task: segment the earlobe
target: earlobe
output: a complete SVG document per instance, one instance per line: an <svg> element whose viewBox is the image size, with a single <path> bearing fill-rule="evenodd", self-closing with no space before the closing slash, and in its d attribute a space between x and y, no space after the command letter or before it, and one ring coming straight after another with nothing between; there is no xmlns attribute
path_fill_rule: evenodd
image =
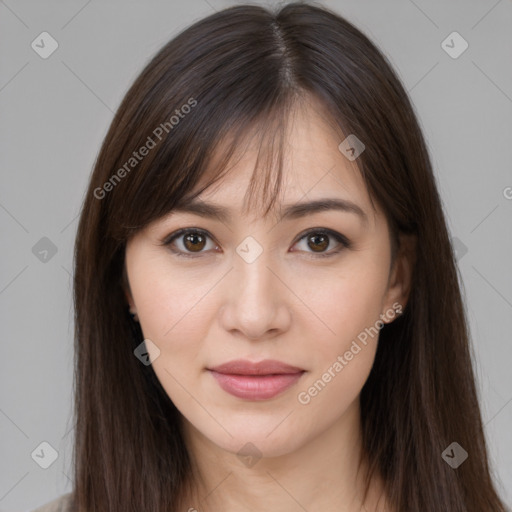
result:
<svg viewBox="0 0 512 512"><path fill-rule="evenodd" d="M129 286L123 286L123 289L125 294L126 300L130 309L130 311L135 311L135 307L131 293L130 289L129 291Z"/></svg>
<svg viewBox="0 0 512 512"><path fill-rule="evenodd" d="M127 298L129 312L133 320L137 321L138 322L139 320L135 306L130 291L125 289L125 294Z"/></svg>
<svg viewBox="0 0 512 512"><path fill-rule="evenodd" d="M136 309L131 292L130 287L127 276L126 265L124 265L123 268L122 286L128 305L129 312L132 317L132 319L138 322L139 321Z"/></svg>
<svg viewBox="0 0 512 512"><path fill-rule="evenodd" d="M384 310L383 315L388 317L387 323L392 322L396 316L400 316L405 308L408 301L411 289L413 271L416 257L416 237L412 235L399 234L399 246L389 281L388 288L384 303ZM395 312L390 319L386 313L391 310Z"/></svg>

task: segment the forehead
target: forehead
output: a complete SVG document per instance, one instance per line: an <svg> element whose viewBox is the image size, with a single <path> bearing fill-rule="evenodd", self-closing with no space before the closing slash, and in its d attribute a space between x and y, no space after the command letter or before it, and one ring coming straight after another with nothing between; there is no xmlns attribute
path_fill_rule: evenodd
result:
<svg viewBox="0 0 512 512"><path fill-rule="evenodd" d="M284 205L322 198L338 198L355 203L370 216L373 207L364 181L356 161L349 161L338 148L344 137L340 130L333 126L324 114L324 109L315 102L309 102L291 111L285 127L280 126L264 133L256 127L245 139L228 165L228 169L219 180L212 184L197 197L204 202L219 204L233 210L242 211L248 195L248 189L251 178L257 182L260 195L270 195L280 177L280 186L273 213L279 213ZM212 156L212 162L216 162L226 151L227 143L223 143ZM277 175L278 165L277 148L282 151L282 176ZM263 212L252 209L249 213L256 217ZM204 177L210 177L207 171Z"/></svg>

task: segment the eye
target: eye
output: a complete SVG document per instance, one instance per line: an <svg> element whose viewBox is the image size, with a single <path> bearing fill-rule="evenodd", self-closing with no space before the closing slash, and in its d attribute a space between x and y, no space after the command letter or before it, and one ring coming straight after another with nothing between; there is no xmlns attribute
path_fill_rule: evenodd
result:
<svg viewBox="0 0 512 512"><path fill-rule="evenodd" d="M212 239L209 233L201 229L195 228L185 228L177 231L168 236L162 241L161 245L169 246L171 251L179 256L194 258L194 253L201 254L206 245L206 239ZM175 242L181 242L178 244L178 249L174 248ZM218 246L214 244L216 249Z"/></svg>
<svg viewBox="0 0 512 512"><path fill-rule="evenodd" d="M297 243L301 242L302 240L306 240L307 248L311 249L312 253L306 249L306 252L310 252L310 255L315 258L318 257L329 257L339 253L344 249L350 247L351 245L348 239L343 235L337 232L323 228L314 228L309 230L304 234L301 235ZM332 245L330 238L334 239L337 243L338 247L328 252L324 252Z"/></svg>
<svg viewBox="0 0 512 512"><path fill-rule="evenodd" d="M343 235L337 232L324 228L313 228L302 234L294 246L306 239L307 247L312 251L304 250L313 258L332 256L351 246L349 240ZM177 256L191 258L197 257L209 250L204 250L207 245L207 239L213 240L210 234L204 230L197 228L183 228L169 235L162 241L160 245L169 246L170 250ZM332 245L332 238L338 245L338 247L328 252L325 250ZM214 243L210 249L219 249L218 244Z"/></svg>

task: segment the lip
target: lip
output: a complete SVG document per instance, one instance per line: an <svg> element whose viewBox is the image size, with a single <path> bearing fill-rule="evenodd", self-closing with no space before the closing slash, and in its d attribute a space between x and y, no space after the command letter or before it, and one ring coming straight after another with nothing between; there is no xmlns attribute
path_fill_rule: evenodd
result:
<svg viewBox="0 0 512 512"><path fill-rule="evenodd" d="M275 360L264 360L257 362L252 362L248 360L238 359L208 369L219 373L233 375L261 375L284 374L292 374L305 371L304 369L297 367Z"/></svg>
<svg viewBox="0 0 512 512"><path fill-rule="evenodd" d="M223 390L236 397L248 400L264 400L272 398L282 393L298 381L306 370L275 360L265 360L258 362L253 362L246 360L234 360L215 367L207 368Z"/></svg>

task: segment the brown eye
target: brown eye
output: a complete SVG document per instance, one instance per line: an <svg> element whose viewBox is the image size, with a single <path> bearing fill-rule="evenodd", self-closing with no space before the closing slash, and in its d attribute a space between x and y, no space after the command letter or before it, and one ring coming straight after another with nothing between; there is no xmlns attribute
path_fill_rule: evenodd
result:
<svg viewBox="0 0 512 512"><path fill-rule="evenodd" d="M200 252L204 248L205 244L205 236L200 233L192 232L183 236L184 244L186 249L192 252Z"/></svg>
<svg viewBox="0 0 512 512"><path fill-rule="evenodd" d="M185 228L177 231L168 236L162 241L161 245L169 246L170 250L178 256L190 257L192 258L198 256L205 255L210 252L207 247L209 239L213 249L217 248L216 244L212 243L212 237L206 232L199 229Z"/></svg>
<svg viewBox="0 0 512 512"><path fill-rule="evenodd" d="M305 252L311 257L328 257L333 256L343 251L343 249L352 247L350 241L343 235L337 232L323 228L313 228L301 236L295 245L306 242L306 247L300 252ZM326 249L331 248L330 251Z"/></svg>
<svg viewBox="0 0 512 512"><path fill-rule="evenodd" d="M308 236L308 245L313 251L317 252L321 252L328 248L329 244L329 237L322 233L318 234L313 234Z"/></svg>

